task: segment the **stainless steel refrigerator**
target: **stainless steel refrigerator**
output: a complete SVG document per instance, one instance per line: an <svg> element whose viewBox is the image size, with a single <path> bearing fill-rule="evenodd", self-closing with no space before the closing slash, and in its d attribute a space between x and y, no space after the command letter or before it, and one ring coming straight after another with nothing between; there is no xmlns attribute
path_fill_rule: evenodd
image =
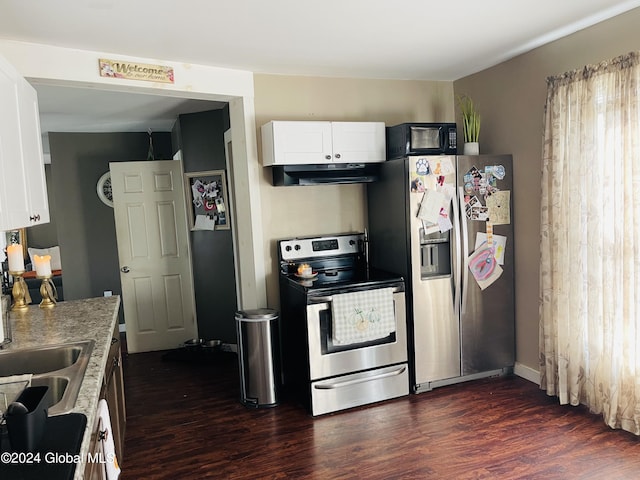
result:
<svg viewBox="0 0 640 480"><path fill-rule="evenodd" d="M411 388L416 394L439 386L512 372L515 359L514 292L514 249L512 195L512 155L480 156L412 156L384 162L381 166L380 180L367 185L369 245L369 260L371 266L401 274L405 278L409 342Z"/></svg>

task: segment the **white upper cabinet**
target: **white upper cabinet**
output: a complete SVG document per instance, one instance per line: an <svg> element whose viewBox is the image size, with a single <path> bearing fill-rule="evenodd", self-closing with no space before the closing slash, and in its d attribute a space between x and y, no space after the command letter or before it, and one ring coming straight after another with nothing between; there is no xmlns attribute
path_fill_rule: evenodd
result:
<svg viewBox="0 0 640 480"><path fill-rule="evenodd" d="M25 80L20 78L20 121L23 157L23 166L26 176L29 205L29 225L48 223L50 219L43 153L37 94L36 90Z"/></svg>
<svg viewBox="0 0 640 480"><path fill-rule="evenodd" d="M315 121L273 121L261 126L262 140L263 166L338 163L360 163L381 162L385 160L386 153L385 132L385 122L337 122Z"/></svg>
<svg viewBox="0 0 640 480"><path fill-rule="evenodd" d="M303 121L272 121L262 126L263 166L291 164L313 164L330 162L333 156L331 134L331 122Z"/></svg>
<svg viewBox="0 0 640 480"><path fill-rule="evenodd" d="M333 154L335 162L350 163L361 163L380 162L385 161L386 156L385 126L384 122L331 122L332 128Z"/></svg>
<svg viewBox="0 0 640 480"><path fill-rule="evenodd" d="M0 230L11 230L49 222L49 213L36 92L30 84L18 74L14 67L0 56L0 104L3 108L0 112Z"/></svg>
<svg viewBox="0 0 640 480"><path fill-rule="evenodd" d="M22 150L20 135L18 89L18 76L13 67L0 56L0 104L3 108L0 112L0 230L7 230L24 226L25 225L14 225L27 214L26 180L21 162Z"/></svg>

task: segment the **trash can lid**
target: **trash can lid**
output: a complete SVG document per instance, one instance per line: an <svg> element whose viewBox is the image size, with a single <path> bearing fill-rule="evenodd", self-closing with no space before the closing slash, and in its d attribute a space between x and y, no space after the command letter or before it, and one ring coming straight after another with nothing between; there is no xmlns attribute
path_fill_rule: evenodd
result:
<svg viewBox="0 0 640 480"><path fill-rule="evenodd" d="M272 309L264 308L248 310L241 310L236 312L236 319L245 319L262 320L273 319L278 317L278 312Z"/></svg>

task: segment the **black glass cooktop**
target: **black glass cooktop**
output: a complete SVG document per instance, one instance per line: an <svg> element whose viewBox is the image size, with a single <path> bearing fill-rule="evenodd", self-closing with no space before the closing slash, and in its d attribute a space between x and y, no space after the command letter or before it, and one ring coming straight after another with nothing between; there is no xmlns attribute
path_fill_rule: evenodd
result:
<svg viewBox="0 0 640 480"><path fill-rule="evenodd" d="M299 276L295 273L283 274L287 279L290 285L294 287L303 289L308 293L322 294L325 293L334 293L344 290L359 290L373 288L382 288L388 286L399 286L404 290L404 282L402 276L382 270L374 269L353 269L349 270L329 269L314 271L312 278L304 278Z"/></svg>

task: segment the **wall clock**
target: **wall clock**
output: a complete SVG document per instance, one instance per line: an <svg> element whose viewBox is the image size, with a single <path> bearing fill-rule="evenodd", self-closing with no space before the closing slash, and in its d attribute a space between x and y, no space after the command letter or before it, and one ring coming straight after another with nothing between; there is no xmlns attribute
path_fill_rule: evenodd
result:
<svg viewBox="0 0 640 480"><path fill-rule="evenodd" d="M100 177L97 183L97 194L101 201L106 205L113 208L113 200L112 191L111 176L109 171Z"/></svg>

